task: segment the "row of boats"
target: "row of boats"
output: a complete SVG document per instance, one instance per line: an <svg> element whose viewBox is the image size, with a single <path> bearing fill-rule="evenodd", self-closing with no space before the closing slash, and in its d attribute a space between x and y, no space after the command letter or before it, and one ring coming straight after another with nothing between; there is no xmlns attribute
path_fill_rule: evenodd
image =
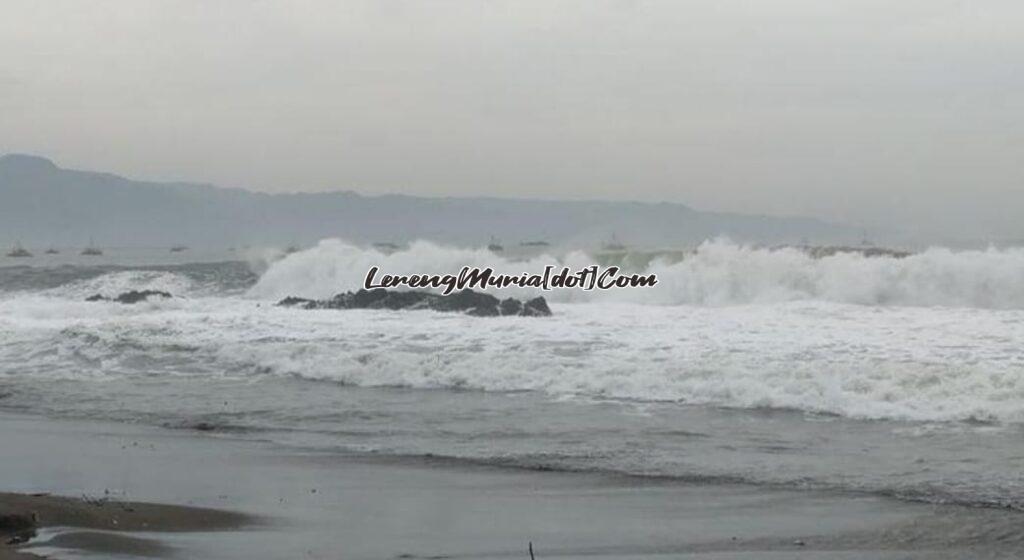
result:
<svg viewBox="0 0 1024 560"><path fill-rule="evenodd" d="M627 246L618 241L617 237L613 234L610 240L601 247L603 251L617 252L627 250ZM536 248L541 248L551 246L548 242L541 240L535 241L524 241L519 244L521 247ZM493 235L487 247L491 252L500 252L504 251L504 247Z"/></svg>
<svg viewBox="0 0 1024 560"><path fill-rule="evenodd" d="M602 250L608 252L616 252L625 251L629 248L617 240L617 237L613 234L610 240L602 246ZM372 247L387 252L395 252L401 250L402 246L392 242L375 242ZM550 246L549 242L542 240L529 240L520 242L519 246L525 248L545 248ZM505 247L496 237L492 236L487 246L488 250L495 253L504 252ZM284 252L289 253L297 250L294 246L289 248Z"/></svg>
<svg viewBox="0 0 1024 560"><path fill-rule="evenodd" d="M27 258L35 256L32 253L19 244L15 244L6 254L7 257L16 258ZM104 254L103 250L97 247L91 245L82 249L80 254L86 256L100 256ZM60 253L60 250L50 247L43 252L48 255L55 255Z"/></svg>
<svg viewBox="0 0 1024 560"><path fill-rule="evenodd" d="M27 258L35 256L19 243L15 243L6 254L7 257L16 258ZM603 245L602 249L606 251L624 251L628 248L618 241L614 234L609 242ZM87 256L102 256L105 252L91 243L80 251L80 255ZM391 252L399 250L401 246L390 242L379 242L373 244L376 248ZM522 247L538 248L549 247L549 243L542 240L536 241L524 241L518 244ZM504 247L497 239L492 236L487 247L491 252L504 252ZM179 245L170 248L170 253L180 253L188 250L187 246ZM286 255L300 251L298 246L293 245L284 250ZM61 253L58 249L51 247L43 252L48 255L55 255ZM234 247L229 250L234 251Z"/></svg>
<svg viewBox="0 0 1024 560"><path fill-rule="evenodd" d="M7 257L14 258L29 258L35 256L31 252L24 248L20 243L16 243L6 254ZM90 244L90 246L83 248L79 254L85 256L100 256L104 255L103 249ZM175 246L170 249L170 252L175 253L186 251L188 247L182 246ZM45 250L44 253L48 255L53 255L60 254L60 250L52 247Z"/></svg>

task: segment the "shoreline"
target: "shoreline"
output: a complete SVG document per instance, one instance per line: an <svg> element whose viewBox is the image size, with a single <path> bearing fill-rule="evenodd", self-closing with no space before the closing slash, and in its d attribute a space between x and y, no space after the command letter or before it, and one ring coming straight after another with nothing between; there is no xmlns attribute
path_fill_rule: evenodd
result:
<svg viewBox="0 0 1024 560"><path fill-rule="evenodd" d="M532 541L537 558L648 558L671 553L697 559L810 558L1016 558L1024 551L1024 536L1018 535L1022 514L1012 511L914 503L873 495L763 488L750 485L649 480L604 473L555 472L460 464L445 457L412 459L296 452L272 444L133 425L63 420L1 412L0 447L19 450L0 459L0 513L37 511L43 529L16 554L0 546L0 560L22 560L27 553L63 558L101 550L136 558L160 556L232 560L246 558L321 558L390 559L398 557L527 558L526 545ZM102 496L84 500L59 496Z"/></svg>
<svg viewBox="0 0 1024 560"><path fill-rule="evenodd" d="M54 496L44 493L23 494L0 492L0 560L9 560L25 558L46 558L33 551L63 547L99 554L130 554L151 557L165 556L171 551L157 539L139 534L237 530L260 523L255 517L231 511L153 503L122 501L105 496L101 498Z"/></svg>

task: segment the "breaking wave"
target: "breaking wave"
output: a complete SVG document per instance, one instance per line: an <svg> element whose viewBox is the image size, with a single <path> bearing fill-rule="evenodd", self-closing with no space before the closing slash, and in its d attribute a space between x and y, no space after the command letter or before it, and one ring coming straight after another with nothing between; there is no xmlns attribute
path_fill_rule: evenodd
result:
<svg viewBox="0 0 1024 560"><path fill-rule="evenodd" d="M474 390L490 392L535 392L552 396L698 404L743 408L781 408L873 419L1024 421L1024 359L1018 345L1024 337L1024 312L960 308L870 307L818 302L724 307L646 306L611 304L558 305L550 319L514 317L483 319L456 314L373 311L315 312L277 307L241 298L180 298L139 306L69 302L62 298L35 296L0 301L0 378L34 384L47 380L173 377L184 375L210 381L221 379L299 379L344 386Z"/></svg>
<svg viewBox="0 0 1024 560"><path fill-rule="evenodd" d="M797 249L759 249L722 241L705 243L689 254L655 255L643 269L659 276L658 287L601 292L549 291L555 316L549 319L506 317L487 320L455 314L374 312L319 313L267 305L267 300L293 295L323 297L361 286L366 269L374 265L389 273L449 273L467 265L494 267L497 272L518 273L557 263L580 268L606 256L579 252L517 260L483 250L459 249L422 241L391 254L327 239L315 247L272 262L254 285L227 262L201 274L191 269L116 271L82 278L39 292L9 292L0 298L0 377L7 379L73 379L187 374L200 377L297 378L344 385L538 392L550 395L706 404L745 408L787 408L862 418L1024 421L1024 358L1018 344L1024 337L1024 252L1017 250L956 251L933 249L900 259L849 254L815 258ZM163 289L180 297L132 306L83 302L92 293L111 295L132 289ZM246 293L207 290L207 277L228 286L251 286Z"/></svg>
<svg viewBox="0 0 1024 560"><path fill-rule="evenodd" d="M95 277L72 282L45 292L50 295L80 299L96 294L112 296L132 290L159 290L169 292L180 296L189 295L193 290L196 284L193 280L182 274L164 271L138 270L126 270L106 273Z"/></svg>
<svg viewBox="0 0 1024 560"><path fill-rule="evenodd" d="M690 253L653 255L647 265L631 271L657 274L660 283L652 288L586 292L575 290L554 290L543 294L554 302L600 301L671 305L685 304L714 306L811 300L874 306L925 306L1024 309L1024 249L999 249L955 251L937 247L902 258L843 253L818 258L796 248L765 249L719 240L706 242ZM367 270L376 265L386 274L455 274L464 266L490 266L500 273L542 272L546 265L581 267L597 263L602 257L579 251L559 255L547 254L519 260L503 257L483 249L460 249L423 241L414 242L406 249L389 254L333 239L270 264L249 294L261 298L278 298L290 295L320 298L361 287ZM530 290L512 289L502 291L502 295L522 296Z"/></svg>

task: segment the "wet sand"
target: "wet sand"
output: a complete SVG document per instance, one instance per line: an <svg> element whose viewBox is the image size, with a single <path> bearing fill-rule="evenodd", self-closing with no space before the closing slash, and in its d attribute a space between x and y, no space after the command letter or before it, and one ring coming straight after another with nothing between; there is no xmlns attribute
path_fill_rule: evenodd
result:
<svg viewBox="0 0 1024 560"><path fill-rule="evenodd" d="M267 444L191 432L95 422L75 422L6 414L0 416L0 480L9 494L0 494L0 511L37 512L43 529L19 551L57 558L107 558L114 550L128 557L168 557L218 559L262 559L528 558L527 545L532 540L537 558L613 558L774 559L1019 558L1024 552L1024 517L1014 512L907 503L878 496L770 489L738 485L691 484L608 475L509 470L438 459L413 459L298 452ZM25 495L47 491L70 498ZM0 560L18 558L7 548Z"/></svg>
<svg viewBox="0 0 1024 560"><path fill-rule="evenodd" d="M60 547L100 553L117 553L151 557L166 556L171 550L156 539L128 535L124 533L155 532L223 531L258 524L257 518L239 513L212 509L125 501L108 498L76 498L38 494L20 494L0 492L0 537L3 543L0 554L0 559L12 558L37 557L31 553L41 535L50 535L44 542L49 547Z"/></svg>

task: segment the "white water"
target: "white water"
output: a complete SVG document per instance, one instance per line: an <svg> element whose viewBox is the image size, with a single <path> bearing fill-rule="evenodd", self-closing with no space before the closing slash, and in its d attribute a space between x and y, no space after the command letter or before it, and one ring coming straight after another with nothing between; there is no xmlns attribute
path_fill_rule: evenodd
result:
<svg viewBox="0 0 1024 560"><path fill-rule="evenodd" d="M816 260L793 250L767 251L722 242L708 243L682 261L651 263L662 283L653 290L548 293L554 317L476 317L428 311L311 311L274 306L283 295L327 296L359 286L369 265L390 273L451 272L465 265L494 265L499 272L519 273L562 261L576 267L592 264L584 253L513 262L486 252L416 243L408 250L387 255L328 240L309 251L268 259L259 282L243 294L251 279L238 264L111 272L97 276L89 269L0 269L0 406L51 414L183 426L200 420L255 429L258 437L295 444L394 453L426 453L543 464L689 476L735 476L747 481L873 490L937 500L1021 504L1018 436L1024 417L1024 309L1021 251L930 251L901 260L843 255ZM167 290L179 297L130 305L84 302L85 296L146 288ZM431 391L353 390L349 386L436 389ZM760 408L784 408L818 414L765 414Z"/></svg>
<svg viewBox="0 0 1024 560"><path fill-rule="evenodd" d="M664 305L726 305L810 300L864 305L969 307L988 309L1024 309L1024 249L957 251L935 248L902 259L867 257L857 254L842 254L816 259L797 249L759 249L718 241L702 244L695 253L677 262L656 258L644 272L657 274L660 284L654 288L585 292L574 290L555 290L542 294L554 302L625 302ZM373 249L360 248L338 240L326 240L313 248L287 257L270 265L251 292L254 297L275 299L291 295L320 298L361 287L367 270L372 266L379 266L382 274L437 274L456 273L464 266L490 266L500 273L542 272L545 265L580 267L595 263L585 253L575 252L560 256L544 255L525 261L512 261L485 250L456 249L422 241L414 243L406 250L387 255ZM523 290L503 290L499 295L523 296Z"/></svg>
<svg viewBox="0 0 1024 560"><path fill-rule="evenodd" d="M994 419L1011 422L1024 421L1024 253L1018 250L954 252L938 248L903 259L840 255L815 260L798 251L753 249L723 242L708 243L680 262L655 261L648 269L661 279L657 288L602 292L552 291L554 318L473 318L455 314L375 311L317 312L273 307L272 302L286 295L322 297L360 286L367 267L379 266L387 273L449 273L467 265L492 265L500 272L520 273L558 262L580 267L590 263L583 253L511 263L486 251L455 249L421 241L391 256L328 239L314 248L274 261L245 297L216 295L176 272L120 271L38 292L0 292L0 376L93 379L153 374L244 377L271 375L322 380L361 386L396 386L507 391L530 390L555 395L709 404L736 407L781 407L853 417L928 420ZM87 295L146 288L167 290L180 297L131 306L81 301Z"/></svg>
<svg viewBox="0 0 1024 560"><path fill-rule="evenodd" d="M195 283L186 276L170 272L138 270L128 270L109 273L97 277L73 282L44 292L45 294L72 299L82 299L97 294L108 296L115 296L121 293L134 290L159 290L182 296L188 296L194 291Z"/></svg>
<svg viewBox="0 0 1024 560"><path fill-rule="evenodd" d="M538 391L555 396L671 401L739 407L781 407L853 417L925 420L991 419L1012 422L1024 421L1024 311L959 308L875 307L823 302L797 302L724 306L659 306L607 303L554 304L552 318L479 318L433 312L313 311L279 308L245 298L178 298L129 306L112 303L87 303L46 294L0 298L0 377L30 382L40 379L108 379L160 375L211 377L298 377L353 385Z"/></svg>

